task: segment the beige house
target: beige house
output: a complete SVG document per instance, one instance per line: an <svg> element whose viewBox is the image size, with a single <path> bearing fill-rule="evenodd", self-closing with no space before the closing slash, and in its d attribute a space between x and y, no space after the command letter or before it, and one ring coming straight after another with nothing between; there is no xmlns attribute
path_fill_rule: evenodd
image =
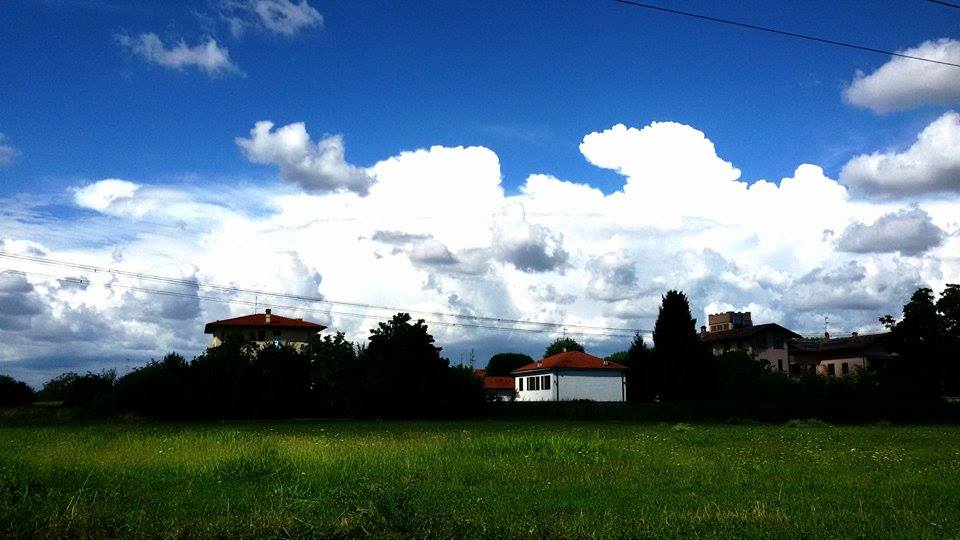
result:
<svg viewBox="0 0 960 540"><path fill-rule="evenodd" d="M854 335L843 338L829 338L802 340L796 340L791 343L790 359L793 364L821 375L832 376L847 376L864 369L879 370L888 362L896 358L896 355L890 352L887 346L889 333Z"/></svg>
<svg viewBox="0 0 960 540"><path fill-rule="evenodd" d="M718 355L731 350L740 350L746 352L775 371L790 372L790 357L789 342L802 336L778 324L773 323L753 325L749 312L728 312L723 314L709 315L708 319L710 331L705 325L701 327L700 340L711 348L713 354Z"/></svg>
<svg viewBox="0 0 960 540"><path fill-rule="evenodd" d="M272 314L271 309L266 309L264 314L253 314L209 323L205 325L204 333L212 335L212 346L219 346L227 337L235 336L262 347L269 344L290 345L297 347L302 347L314 336L327 327L298 318L290 318Z"/></svg>

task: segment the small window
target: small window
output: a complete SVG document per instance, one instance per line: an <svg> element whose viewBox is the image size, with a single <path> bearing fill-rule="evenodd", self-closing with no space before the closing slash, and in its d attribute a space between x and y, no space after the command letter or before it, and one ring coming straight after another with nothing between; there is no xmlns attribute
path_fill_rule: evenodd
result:
<svg viewBox="0 0 960 540"><path fill-rule="evenodd" d="M783 370L783 360L781 359L779 360L778 361L778 371L782 372Z"/></svg>
<svg viewBox="0 0 960 540"><path fill-rule="evenodd" d="M841 373L844 374L848 374L849 372L849 367L848 363L844 362L841 366Z"/></svg>
<svg viewBox="0 0 960 540"><path fill-rule="evenodd" d="M833 376L835 376L835 365L831 363L827 365L827 371L828 375Z"/></svg>
<svg viewBox="0 0 960 540"><path fill-rule="evenodd" d="M541 377L542 383L542 389L545 390L550 390L551 386L551 382L549 374Z"/></svg>
<svg viewBox="0 0 960 540"><path fill-rule="evenodd" d="M521 377L517 379L518 381L518 391L523 391L524 389L524 382L523 384L524 379Z"/></svg>
<svg viewBox="0 0 960 540"><path fill-rule="evenodd" d="M780 334L774 334L773 339L773 349L784 349L784 337Z"/></svg>

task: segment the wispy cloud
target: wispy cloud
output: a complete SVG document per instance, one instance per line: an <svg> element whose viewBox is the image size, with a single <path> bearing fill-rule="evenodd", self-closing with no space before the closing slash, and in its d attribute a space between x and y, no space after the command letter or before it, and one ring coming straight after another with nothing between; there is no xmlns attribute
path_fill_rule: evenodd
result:
<svg viewBox="0 0 960 540"><path fill-rule="evenodd" d="M156 64L167 68L180 70L190 67L196 68L211 76L218 76L226 74L237 74L242 75L242 71L231 61L228 49L220 45L214 38L209 37L203 42L191 46L182 40L171 45L166 45L156 33L144 33L134 37L126 35L118 35L117 39L121 46L148 62Z"/></svg>
<svg viewBox="0 0 960 540"><path fill-rule="evenodd" d="M247 30L252 29L287 36L292 36L307 28L322 28L324 19L320 12L308 4L307 0L302 0L298 3L287 0L222 0L219 5L221 18L227 23L232 34L236 37L243 35Z"/></svg>
<svg viewBox="0 0 960 540"><path fill-rule="evenodd" d="M11 164L20 152L12 146L6 143L7 137L2 133L0 133L0 165L6 165Z"/></svg>

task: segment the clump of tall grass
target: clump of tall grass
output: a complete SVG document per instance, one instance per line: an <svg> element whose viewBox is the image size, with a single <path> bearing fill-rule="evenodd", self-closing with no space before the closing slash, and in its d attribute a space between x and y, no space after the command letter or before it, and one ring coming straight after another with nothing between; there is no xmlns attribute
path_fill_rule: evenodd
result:
<svg viewBox="0 0 960 540"><path fill-rule="evenodd" d="M791 419L786 422L786 426L795 428L814 427L820 428L821 427L830 427L831 425L826 422L817 418L809 418L805 419Z"/></svg>

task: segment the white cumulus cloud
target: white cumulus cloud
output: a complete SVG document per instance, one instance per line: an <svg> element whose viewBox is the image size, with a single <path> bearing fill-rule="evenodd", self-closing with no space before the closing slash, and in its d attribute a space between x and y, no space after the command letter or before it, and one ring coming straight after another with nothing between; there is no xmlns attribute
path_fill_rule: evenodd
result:
<svg viewBox="0 0 960 540"><path fill-rule="evenodd" d="M639 127L615 126L583 137L582 152L590 162L620 172L624 186L607 195L585 182L532 173L514 194L503 189L499 156L489 148L436 146L400 152L363 169L345 163L343 154L311 141L302 123L276 129L266 122L239 143L251 160L278 165L284 179L313 189L281 190L273 182L242 188L212 181L202 186L141 183L108 178L74 191L75 204L93 210L69 219L54 214L44 220L41 209L0 213L0 247L56 259L184 278L190 283L161 289L186 294L169 298L121 289L122 284L158 288L134 279L92 274L91 279L114 282L78 287L62 279L12 275L1 280L0 360L24 360L0 366L6 372L54 374L67 364L83 371L108 358L145 360L173 349L194 355L208 342L202 331L204 322L252 312L251 305L215 302L201 296L273 307L275 313L312 319L361 342L388 311L337 305L332 314L309 311L315 305L213 290L194 284L213 283L408 309L429 319L451 321L424 313L451 313L559 323L598 355L625 349L630 339L575 335L574 324L647 330L653 327L661 294L674 287L687 292L698 321L714 310L738 308L755 312L754 322L778 322L801 333L820 333L826 315L834 332L878 330L878 316L898 312L914 287L960 281L960 236L944 232L936 246L936 231L956 231L960 205L956 198L929 199L905 210L886 201L851 198L845 186L813 164L800 164L788 178L747 182L703 132L680 123L658 122ZM499 330L431 324L430 330L451 360L474 349L480 362L490 353L515 350L538 354L555 335L515 331L505 322Z"/></svg>
<svg viewBox="0 0 960 540"><path fill-rule="evenodd" d="M242 74L241 70L231 61L228 49L218 44L216 40L211 37L205 41L192 46L182 40L169 46L164 43L156 33L143 33L137 36L118 35L117 39L121 46L148 62L168 68L180 70L189 67L194 67L211 76L217 76L225 74Z"/></svg>
<svg viewBox="0 0 960 540"><path fill-rule="evenodd" d="M949 111L924 128L913 145L903 151L888 151L856 156L843 166L839 176L841 181L856 191L868 196L889 198L937 193L960 193L960 113Z"/></svg>
<svg viewBox="0 0 960 540"><path fill-rule="evenodd" d="M107 210L112 204L118 201L132 198L140 186L136 183L125 180L112 178L98 181L75 190L74 199L79 206L103 212Z"/></svg>
<svg viewBox="0 0 960 540"><path fill-rule="evenodd" d="M280 169L282 178L298 185L306 191L315 192L346 190L362 195L366 195L374 179L365 170L345 162L345 150L342 137L338 135L326 136L313 144L303 122L292 123L273 131L274 123L269 121L258 121L250 132L250 138L237 138L236 142L251 162L277 165Z"/></svg>
<svg viewBox="0 0 960 540"><path fill-rule="evenodd" d="M845 100L853 105L868 108L878 113L911 108L927 104L951 104L960 102L960 68L953 66L900 57L892 57L889 61L869 75L858 71L850 84L844 91ZM907 55L956 64L960 64L960 41L943 38L924 42L920 45L897 52Z"/></svg>

